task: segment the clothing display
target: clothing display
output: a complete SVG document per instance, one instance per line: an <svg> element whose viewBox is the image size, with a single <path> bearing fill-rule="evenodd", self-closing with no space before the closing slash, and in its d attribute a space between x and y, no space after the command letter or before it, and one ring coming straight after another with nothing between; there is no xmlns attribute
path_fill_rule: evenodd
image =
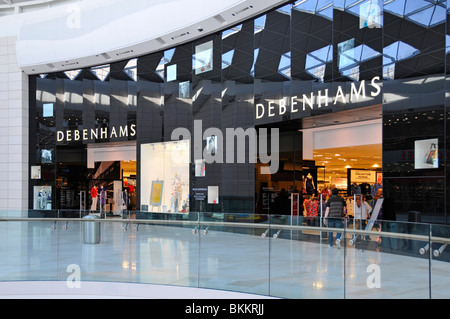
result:
<svg viewBox="0 0 450 319"><path fill-rule="evenodd" d="M106 201L106 189L102 186L98 189L99 195L99 201L100 207L101 209L105 209Z"/></svg>
<svg viewBox="0 0 450 319"><path fill-rule="evenodd" d="M310 175L312 174L308 174L305 180L305 185L306 193L309 195L313 195L315 191L315 188L312 176Z"/></svg>
<svg viewBox="0 0 450 319"><path fill-rule="evenodd" d="M98 196L98 191L96 186L93 186L91 189L90 193L91 195L92 203L91 207L91 211L93 211L97 210Z"/></svg>
<svg viewBox="0 0 450 319"><path fill-rule="evenodd" d="M316 200L306 200L304 204L306 215L307 218L313 218L318 216L319 214L319 202Z"/></svg>

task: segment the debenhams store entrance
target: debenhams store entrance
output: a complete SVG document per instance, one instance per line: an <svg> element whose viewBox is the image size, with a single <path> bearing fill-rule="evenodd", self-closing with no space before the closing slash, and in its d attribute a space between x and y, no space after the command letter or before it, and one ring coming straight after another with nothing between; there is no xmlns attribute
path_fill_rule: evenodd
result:
<svg viewBox="0 0 450 319"><path fill-rule="evenodd" d="M446 3L418 2L413 13L402 3L371 0L347 3L307 0L290 3L216 34L132 59L76 70L30 76L30 120L30 152L30 209L38 213L54 210L69 211L103 211L109 216L119 215L122 210L185 214L189 212L291 214L290 208L276 203L280 195L299 194L299 200L334 187L338 188L342 196L349 197L357 190L371 197L379 187L391 201L399 221L411 210L421 211L422 221L447 223L447 160L446 49ZM226 130L237 134L255 132L257 144L255 157L248 135L243 144Z"/></svg>

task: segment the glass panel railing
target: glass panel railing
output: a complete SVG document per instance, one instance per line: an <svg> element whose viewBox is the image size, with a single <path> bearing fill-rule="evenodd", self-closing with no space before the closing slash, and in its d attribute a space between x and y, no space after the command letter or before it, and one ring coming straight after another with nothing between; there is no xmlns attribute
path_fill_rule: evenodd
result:
<svg viewBox="0 0 450 319"><path fill-rule="evenodd" d="M165 213L126 212L121 216L91 219L77 211L46 211L43 215L32 210L32 214L0 212L0 281L65 281L75 277L82 282L125 282L216 289L285 298L318 298L323 299L350 298L449 298L450 256L447 246L450 242L450 226L386 221L375 223L373 229L367 230L364 222L360 224L351 219L341 224L328 220L326 226L321 220L294 216L212 213L169 214ZM94 232L99 227L99 243L86 243L86 233ZM337 232L343 234L339 247L334 240L329 242L331 232L336 239Z"/></svg>
<svg viewBox="0 0 450 319"><path fill-rule="evenodd" d="M127 226L130 238L130 267L132 267L132 274L131 281L139 283L173 285L177 286L192 287L197 287L198 283L199 255L199 235L196 230L198 226L198 215L194 213L184 215L182 214L148 213L145 215L139 214L130 214L131 219L127 220Z"/></svg>
<svg viewBox="0 0 450 319"><path fill-rule="evenodd" d="M260 235L268 228L267 215L215 213L205 213L200 216L199 227L198 231L200 238L199 273L199 288L206 288L264 295L269 295L268 273L269 269L269 249L270 241Z"/></svg>
<svg viewBox="0 0 450 319"><path fill-rule="evenodd" d="M332 233L336 230L332 221L328 227L320 227L322 221L318 218L305 218L301 217L287 218L283 224L273 221L281 219L275 215L271 220L273 230L271 239L270 262L270 291L272 296L294 299L331 299L344 297L344 285L343 274L344 250L332 242L334 246L329 246L328 231Z"/></svg>
<svg viewBox="0 0 450 319"><path fill-rule="evenodd" d="M429 239L429 225L422 224L400 223L388 221L376 221L371 230L362 231L349 227L346 231L346 251L345 282L346 298L391 299L400 298L404 299L429 298L429 256L420 254L420 248L425 246Z"/></svg>
<svg viewBox="0 0 450 319"><path fill-rule="evenodd" d="M450 246L450 225L431 225L432 239L432 243L428 248L430 249L426 252L431 255L431 279L430 277L431 285L431 298L436 299L446 299L450 298Z"/></svg>

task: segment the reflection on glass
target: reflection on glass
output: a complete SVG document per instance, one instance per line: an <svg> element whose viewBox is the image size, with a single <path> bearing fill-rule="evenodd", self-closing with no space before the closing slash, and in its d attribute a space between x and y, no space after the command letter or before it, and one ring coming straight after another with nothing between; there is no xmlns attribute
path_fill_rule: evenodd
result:
<svg viewBox="0 0 450 319"><path fill-rule="evenodd" d="M306 58L305 67L306 72L323 82L326 67L326 63L331 63L333 59L332 54L332 45L329 45L314 51L307 54Z"/></svg>
<svg viewBox="0 0 450 319"><path fill-rule="evenodd" d="M193 64L196 75L210 71L213 69L213 41L208 41L208 42L195 46L195 53L193 59Z"/></svg>
<svg viewBox="0 0 450 319"><path fill-rule="evenodd" d="M190 96L190 82L188 81L184 81L186 82L180 82L179 85L179 98L189 98Z"/></svg>
<svg viewBox="0 0 450 319"><path fill-rule="evenodd" d="M133 81L137 81L137 59L131 59L127 64L124 69L124 73L128 75Z"/></svg>
<svg viewBox="0 0 450 319"><path fill-rule="evenodd" d="M260 17L256 19L255 18L254 27L254 32L255 34L261 31L265 28L266 19L266 15L264 15Z"/></svg>
<svg viewBox="0 0 450 319"><path fill-rule="evenodd" d="M54 115L54 104L52 103L44 103L43 106L43 117L53 117Z"/></svg>
<svg viewBox="0 0 450 319"><path fill-rule="evenodd" d="M444 1L431 2L424 0L393 0L395 1L388 2L384 4L384 10L399 17L408 19L410 21L427 28L432 27L438 24L446 22L446 5Z"/></svg>
<svg viewBox="0 0 450 319"><path fill-rule="evenodd" d="M328 0L302 0L296 2L293 6L294 10L315 14L330 20L334 19L333 18L333 2Z"/></svg>
<svg viewBox="0 0 450 319"><path fill-rule="evenodd" d="M224 69L230 66L232 62L235 51L234 49L222 54L222 69Z"/></svg>
<svg viewBox="0 0 450 319"><path fill-rule="evenodd" d="M174 81L176 80L177 76L177 66L178 65L175 64L167 66L167 82Z"/></svg>
<svg viewBox="0 0 450 319"><path fill-rule="evenodd" d="M381 28L382 24L382 11L378 2L378 0L370 0L360 5L360 29L365 28Z"/></svg>
<svg viewBox="0 0 450 319"><path fill-rule="evenodd" d="M108 76L110 72L110 65L101 65L103 66L99 66L91 68L90 70L99 80L104 81L105 81Z"/></svg>
<svg viewBox="0 0 450 319"><path fill-rule="evenodd" d="M290 79L291 75L291 54L292 53L288 52L283 54L282 53L278 69L278 72L289 79Z"/></svg>

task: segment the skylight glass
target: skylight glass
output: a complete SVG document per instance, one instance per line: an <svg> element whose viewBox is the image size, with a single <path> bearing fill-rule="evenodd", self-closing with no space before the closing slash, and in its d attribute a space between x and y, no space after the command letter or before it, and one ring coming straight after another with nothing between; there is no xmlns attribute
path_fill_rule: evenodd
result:
<svg viewBox="0 0 450 319"><path fill-rule="evenodd" d="M442 1L412 0L393 0L384 4L384 10L400 17L405 18L417 24L429 28L446 21L446 5Z"/></svg>
<svg viewBox="0 0 450 319"><path fill-rule="evenodd" d="M255 73L254 72L255 65L258 57L259 52L259 48L255 49L254 50L254 55L253 64L250 72L253 77Z"/></svg>
<svg viewBox="0 0 450 319"><path fill-rule="evenodd" d="M231 65L235 50L234 49L222 54L222 69L224 69L230 66Z"/></svg>
<svg viewBox="0 0 450 319"><path fill-rule="evenodd" d="M314 14L321 16L330 20L332 20L333 16L333 2L329 0L302 0L304 1L300 1L296 2L293 6L293 9L299 11Z"/></svg>
<svg viewBox="0 0 450 319"><path fill-rule="evenodd" d="M330 63L333 59L332 54L332 44L311 52L307 54L306 58L305 67L306 72L322 81L324 76L326 67L326 63Z"/></svg>
<svg viewBox="0 0 450 319"><path fill-rule="evenodd" d="M397 41L386 47L383 50L383 64L386 65L407 59L421 52L412 46L401 41Z"/></svg>
<svg viewBox="0 0 450 319"><path fill-rule="evenodd" d="M77 70L66 71L64 72L70 80L74 80L81 72L82 71L81 69L77 69Z"/></svg>
<svg viewBox="0 0 450 319"><path fill-rule="evenodd" d="M288 78L292 77L291 76L291 54L292 53L288 52L284 54L282 54L279 65L278 70L279 73Z"/></svg>
<svg viewBox="0 0 450 319"><path fill-rule="evenodd" d="M137 59L131 59L127 64L124 69L124 71L129 77L135 81L137 81Z"/></svg>
<svg viewBox="0 0 450 319"><path fill-rule="evenodd" d="M101 65L103 66L99 66L91 68L90 70L99 80L104 81L108 76L110 72L110 65Z"/></svg>
<svg viewBox="0 0 450 319"><path fill-rule="evenodd" d="M260 17L256 19L255 18L254 25L254 32L255 34L261 31L265 28L266 16L267 15L264 15Z"/></svg>
<svg viewBox="0 0 450 319"><path fill-rule="evenodd" d="M232 28L226 30L222 32L222 39L224 39L230 36L230 35L238 33L242 28L242 24L237 26L236 26Z"/></svg>
<svg viewBox="0 0 450 319"><path fill-rule="evenodd" d="M291 14L291 5L289 4L287 5L286 5L276 10L278 12L289 15Z"/></svg>

